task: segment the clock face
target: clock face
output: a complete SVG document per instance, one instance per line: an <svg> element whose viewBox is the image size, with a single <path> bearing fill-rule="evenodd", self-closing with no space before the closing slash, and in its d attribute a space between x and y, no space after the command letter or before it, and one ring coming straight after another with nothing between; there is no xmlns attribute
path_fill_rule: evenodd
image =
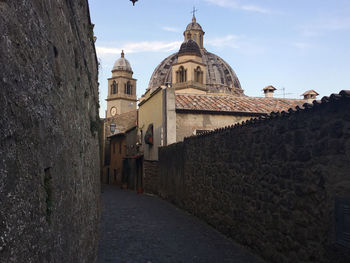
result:
<svg viewBox="0 0 350 263"><path fill-rule="evenodd" d="M117 112L117 109L114 107L112 107L110 111L112 116L115 116Z"/></svg>

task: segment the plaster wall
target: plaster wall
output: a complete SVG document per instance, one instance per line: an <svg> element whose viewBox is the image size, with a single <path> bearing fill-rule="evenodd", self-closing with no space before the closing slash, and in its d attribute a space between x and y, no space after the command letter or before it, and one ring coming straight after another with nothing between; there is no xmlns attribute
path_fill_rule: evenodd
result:
<svg viewBox="0 0 350 263"><path fill-rule="evenodd" d="M168 88L164 90L163 91L163 125L164 129L163 130L164 132L163 145L168 145L176 142L176 123L175 96L175 89L173 88Z"/></svg>
<svg viewBox="0 0 350 263"><path fill-rule="evenodd" d="M150 95L146 100L148 101L143 101L141 105L139 105L139 121L138 123L141 136L142 148L144 152L144 160L158 160L158 147L162 145L163 118L162 114L164 109L162 109L163 105L162 99L163 99L162 93L162 89L159 90ZM153 145L145 144L144 137L148 128L150 124L153 124L153 129L154 141Z"/></svg>
<svg viewBox="0 0 350 263"><path fill-rule="evenodd" d="M192 113L181 113L177 112L176 117L176 141L183 141L184 138L190 136L195 135L196 129L201 130L212 130L223 127L233 125L231 124L239 123L249 119L253 116L243 116L223 115L219 115L200 113L190 114Z"/></svg>
<svg viewBox="0 0 350 263"><path fill-rule="evenodd" d="M126 71L122 70L114 70L113 72L112 70L112 75L113 79L115 77L119 77L132 78L133 73L131 72Z"/></svg>

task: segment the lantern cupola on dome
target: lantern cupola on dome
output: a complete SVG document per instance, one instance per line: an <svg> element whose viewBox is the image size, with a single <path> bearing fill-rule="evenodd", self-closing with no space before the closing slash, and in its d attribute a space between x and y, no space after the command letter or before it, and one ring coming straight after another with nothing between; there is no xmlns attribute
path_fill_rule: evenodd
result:
<svg viewBox="0 0 350 263"><path fill-rule="evenodd" d="M196 22L196 19L194 13L193 16L192 21L191 23L187 25L186 29L184 32L184 41L192 39L193 40L197 43L200 49L203 49L203 37L205 33L202 29L201 25Z"/></svg>

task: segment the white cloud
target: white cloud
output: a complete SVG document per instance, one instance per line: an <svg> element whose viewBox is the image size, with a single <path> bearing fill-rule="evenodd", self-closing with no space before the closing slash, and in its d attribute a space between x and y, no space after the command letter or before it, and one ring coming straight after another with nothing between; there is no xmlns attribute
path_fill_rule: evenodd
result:
<svg viewBox="0 0 350 263"><path fill-rule="evenodd" d="M241 9L248 11L253 11L261 13L268 13L272 12L268 9L260 7L256 5L243 5L242 7L241 5Z"/></svg>
<svg viewBox="0 0 350 263"><path fill-rule="evenodd" d="M165 26L161 28L163 29L161 30L172 32L180 32L180 30L179 29L174 27L169 27Z"/></svg>
<svg viewBox="0 0 350 263"><path fill-rule="evenodd" d="M311 37L314 36L320 36L325 34L328 32L336 31L349 30L350 28L350 19L348 18L330 18L326 19L323 19L317 22L311 23L307 25L302 26L301 29L303 35Z"/></svg>
<svg viewBox="0 0 350 263"><path fill-rule="evenodd" d="M271 13L271 10L259 6L254 4L241 4L240 1L236 0L204 0L205 2L222 7L226 8L237 9L242 9L240 10L255 12L267 14L265 13Z"/></svg>
<svg viewBox="0 0 350 263"><path fill-rule="evenodd" d="M256 43L256 40L252 39L247 39L247 37L243 36L229 34L225 36L211 39L207 39L204 44L215 48L230 48L235 50L239 52L240 53L248 55L259 55L264 53L265 52L265 48L260 44Z"/></svg>
<svg viewBox="0 0 350 263"><path fill-rule="evenodd" d="M105 60L111 58L111 55L118 55L118 57L123 49L126 54L134 53L151 52L174 52L178 51L183 41L163 42L165 41L142 41L142 42L116 43L104 43L101 45L96 46L96 49L98 57ZM210 46L216 48L228 48L238 50L241 52L249 54L261 54L264 50L261 46L257 44L243 36L229 34L224 36L205 40L205 46ZM115 48L110 46L117 46L121 48Z"/></svg>
<svg viewBox="0 0 350 263"><path fill-rule="evenodd" d="M233 9L239 8L239 6L236 0L205 0L206 2L222 7L235 8Z"/></svg>
<svg viewBox="0 0 350 263"><path fill-rule="evenodd" d="M122 49L112 48L97 46L96 47L96 51L98 55L111 54L120 54Z"/></svg>
<svg viewBox="0 0 350 263"><path fill-rule="evenodd" d="M120 54L123 49L125 53L129 53L152 52L166 52L178 50L182 42L180 41L169 42L155 41L144 41L140 42L132 42L124 44L121 48L114 48L102 46L96 46L96 50L99 57L106 55L115 54Z"/></svg>
<svg viewBox="0 0 350 263"><path fill-rule="evenodd" d="M238 41L239 37L235 35L227 35L227 36L211 39L206 40L205 43L208 45L216 47L229 47L237 49L241 46L238 43Z"/></svg>

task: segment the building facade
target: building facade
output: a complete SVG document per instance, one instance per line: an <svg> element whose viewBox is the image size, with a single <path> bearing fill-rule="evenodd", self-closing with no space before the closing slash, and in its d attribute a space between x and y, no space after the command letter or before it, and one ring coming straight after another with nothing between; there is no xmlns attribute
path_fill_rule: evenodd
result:
<svg viewBox="0 0 350 263"><path fill-rule="evenodd" d="M303 105L307 100L274 98L273 94L276 89L271 85L264 89L265 97L249 97L245 95L238 78L231 66L218 56L207 51L203 45L204 32L194 16L184 31L184 40L178 52L167 57L157 66L152 75L147 90L140 100L138 124L144 159L150 161L158 160L158 148L180 141L187 137L244 121L256 117L266 115L274 111L286 111L290 108Z"/></svg>
<svg viewBox="0 0 350 263"><path fill-rule="evenodd" d="M102 154L101 158L103 161L102 178L101 179L103 183L121 185L125 182L125 171L124 167L127 159L131 157L135 157L137 150L137 113L136 79L133 78L133 72L130 63L125 57L123 50L121 56L114 64L112 71L112 77L108 79L108 88L106 117L103 121L102 138Z"/></svg>

